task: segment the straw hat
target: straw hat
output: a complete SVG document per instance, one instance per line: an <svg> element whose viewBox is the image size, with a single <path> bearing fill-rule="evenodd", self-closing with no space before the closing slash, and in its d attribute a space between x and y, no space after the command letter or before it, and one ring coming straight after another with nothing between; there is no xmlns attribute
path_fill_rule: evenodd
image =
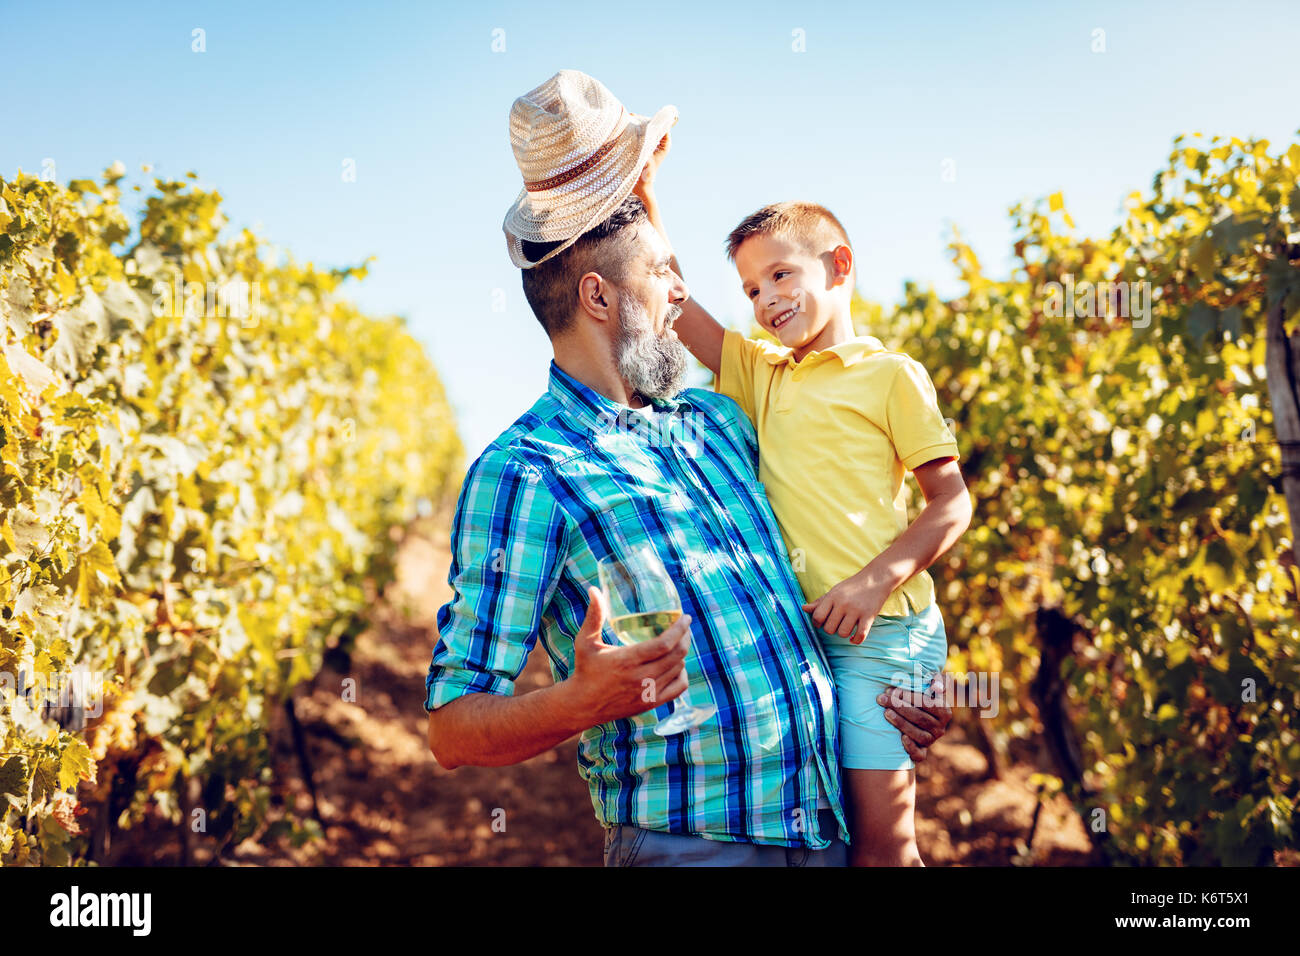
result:
<svg viewBox="0 0 1300 956"><path fill-rule="evenodd" d="M510 141L525 184L502 222L512 263L523 270L544 262L571 246L584 232L603 221L631 193L647 160L679 116L674 106L664 106L652 119L630 114L601 82L577 70L561 70L541 85L516 99L510 111ZM523 253L521 240L562 243L534 263L528 260Z"/></svg>

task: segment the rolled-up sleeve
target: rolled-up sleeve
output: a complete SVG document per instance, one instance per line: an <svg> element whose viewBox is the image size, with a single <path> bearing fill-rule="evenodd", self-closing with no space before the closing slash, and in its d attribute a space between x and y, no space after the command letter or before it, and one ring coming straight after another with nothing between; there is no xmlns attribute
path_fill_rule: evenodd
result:
<svg viewBox="0 0 1300 956"><path fill-rule="evenodd" d="M544 613L552 597L562 566L567 521L536 469L516 460L508 449L490 449L470 466L461 490L451 532L449 581L453 598L439 609L436 620L439 634L426 680L425 711L429 712L465 694L480 692L510 695L536 641Z"/></svg>
<svg viewBox="0 0 1300 956"><path fill-rule="evenodd" d="M942 458L959 458L958 446L940 410L934 385L924 367L914 359L902 358L889 392L885 408L887 429L899 459L909 471L927 462Z"/></svg>

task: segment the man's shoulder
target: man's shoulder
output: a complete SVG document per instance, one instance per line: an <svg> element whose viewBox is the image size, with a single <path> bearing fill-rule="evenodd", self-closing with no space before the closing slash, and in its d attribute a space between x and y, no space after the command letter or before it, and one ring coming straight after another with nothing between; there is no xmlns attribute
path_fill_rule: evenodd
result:
<svg viewBox="0 0 1300 956"><path fill-rule="evenodd" d="M560 411L559 405L549 393L545 393L490 442L470 466L470 471L485 470L496 472L505 469L532 471L547 458L557 454L562 455L571 453L574 447L574 437L557 424Z"/></svg>
<svg viewBox="0 0 1300 956"><path fill-rule="evenodd" d="M676 399L686 405L691 409L706 416L722 427L729 427L738 424L749 425L749 420L737 402L729 396L705 388L689 387L677 394Z"/></svg>

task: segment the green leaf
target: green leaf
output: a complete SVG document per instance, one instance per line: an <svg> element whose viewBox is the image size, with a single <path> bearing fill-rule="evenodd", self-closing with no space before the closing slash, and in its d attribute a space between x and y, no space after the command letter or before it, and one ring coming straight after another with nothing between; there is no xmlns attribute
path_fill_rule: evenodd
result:
<svg viewBox="0 0 1300 956"><path fill-rule="evenodd" d="M23 794L26 788L27 770L25 757L21 755L13 755L0 766L0 794Z"/></svg>

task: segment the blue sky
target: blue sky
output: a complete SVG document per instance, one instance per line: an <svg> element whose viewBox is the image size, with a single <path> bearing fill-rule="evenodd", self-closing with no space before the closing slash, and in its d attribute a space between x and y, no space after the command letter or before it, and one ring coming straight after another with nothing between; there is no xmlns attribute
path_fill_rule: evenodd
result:
<svg viewBox="0 0 1300 956"><path fill-rule="evenodd" d="M501 232L501 219L521 186L506 132L511 101L563 67L598 76L630 109L647 114L670 102L681 112L659 186L667 226L693 295L725 323L747 326L750 312L721 249L724 236L743 216L769 201L800 198L826 203L846 225L858 258L859 289L871 299L896 302L906 278L956 291L944 246L955 224L993 272L1006 272L1011 238L1008 206L1060 190L1081 232L1099 234L1113 229L1125 194L1148 186L1181 132L1295 141L1300 118L1289 82L1300 37L1300 6L1292 2L893 4L830 3L476 4L458 10L434 3L18 3L0 0L0 55L5 77L0 174L39 170L52 158L57 180L96 176L115 159L127 164L130 183L187 172L222 193L233 227L254 226L273 243L326 268L377 257L369 277L348 291L368 311L403 315L433 357L450 392L471 458L528 406L545 387L550 344L526 305ZM205 30L206 53L191 51L195 28ZM493 30L504 30L505 52L492 52ZM1105 31L1105 53L1091 52L1097 28ZM355 183L341 176L347 159L355 161ZM494 290L504 291L505 311L493 311ZM805 52L792 50L795 29L803 31ZM940 176L951 159L955 182Z"/></svg>

